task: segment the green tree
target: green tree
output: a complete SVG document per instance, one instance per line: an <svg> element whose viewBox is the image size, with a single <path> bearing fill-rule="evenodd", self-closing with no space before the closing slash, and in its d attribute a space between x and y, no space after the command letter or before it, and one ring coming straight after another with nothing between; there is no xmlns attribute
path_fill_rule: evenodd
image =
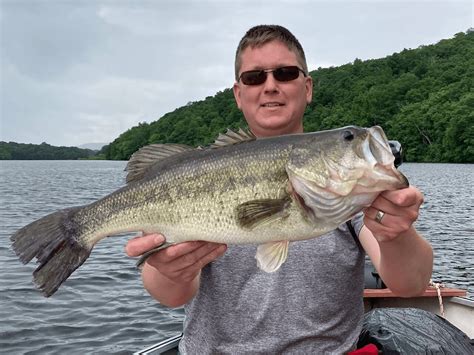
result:
<svg viewBox="0 0 474 355"><path fill-rule="evenodd" d="M338 67L320 68L310 73L314 81L313 100L306 110L304 121L305 131L316 131L349 125L358 125L362 126L381 125L389 138L401 140L408 161L450 162L473 163L473 102L472 93L474 73L474 33L457 33L453 38L442 40L433 45L424 45L414 49L407 49L383 58L364 61L356 58L353 62ZM133 152L146 144L174 142L195 146L210 144L219 133L229 128L246 127L243 116L236 106L231 88L203 100L190 103L171 112L149 124L142 123L122 134L103 151L107 159L128 159Z"/></svg>

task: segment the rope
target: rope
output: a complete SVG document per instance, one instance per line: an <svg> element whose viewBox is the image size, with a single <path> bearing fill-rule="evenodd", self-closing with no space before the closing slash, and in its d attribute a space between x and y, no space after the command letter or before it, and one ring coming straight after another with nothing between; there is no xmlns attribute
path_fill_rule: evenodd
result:
<svg viewBox="0 0 474 355"><path fill-rule="evenodd" d="M434 282L431 278L430 281L429 285L435 288L437 292L440 310L440 315L444 318L445 318L444 309L441 293L441 288L443 288L446 286L443 284Z"/></svg>

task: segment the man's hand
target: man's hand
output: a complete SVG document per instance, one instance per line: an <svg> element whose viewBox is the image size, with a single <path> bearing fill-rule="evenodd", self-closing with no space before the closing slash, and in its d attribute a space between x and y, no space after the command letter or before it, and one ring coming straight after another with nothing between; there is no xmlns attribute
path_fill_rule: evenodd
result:
<svg viewBox="0 0 474 355"><path fill-rule="evenodd" d="M199 274L201 269L206 265L224 254L227 248L226 244L222 244L200 241L193 241L176 244L159 251L147 258L146 263L157 270L162 275L174 283L178 284L192 282ZM132 256L139 256L149 250L159 246L165 241L164 236L157 234L151 234L134 238L127 243L126 248L127 255Z"/></svg>
<svg viewBox="0 0 474 355"><path fill-rule="evenodd" d="M364 210L364 224L372 233L379 243L394 240L409 231L418 217L420 207L423 202L423 194L417 189L411 186L404 189L382 192L374 201L370 207ZM378 212L381 217L380 211L384 215L377 222L376 217Z"/></svg>
<svg viewBox="0 0 474 355"><path fill-rule="evenodd" d="M359 237L363 246L386 285L396 294L403 297L412 297L422 294L429 282L432 273L433 257L433 252L429 243L418 233L413 225L418 218L420 206L423 202L423 196L419 190L413 187L409 187L401 190L383 192L376 198L371 206L365 210L364 224ZM380 210L384 215L379 214L377 222L377 215Z"/></svg>

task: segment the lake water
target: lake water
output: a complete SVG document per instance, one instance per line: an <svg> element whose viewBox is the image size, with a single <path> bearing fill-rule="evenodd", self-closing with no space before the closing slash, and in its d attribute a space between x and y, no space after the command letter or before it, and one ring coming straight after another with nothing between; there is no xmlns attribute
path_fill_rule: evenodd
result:
<svg viewBox="0 0 474 355"><path fill-rule="evenodd" d="M102 354L107 353L128 354L180 332L183 310L162 307L150 298L144 290L134 260L125 255L124 246L129 236L109 238L96 245L91 256L61 287L51 298L44 298L34 287L31 281L34 264L22 265L10 249L9 236L23 226L49 213L62 208L90 203L123 185L125 162L103 161L0 161L0 322L0 352L12 354ZM421 189L425 195L425 202L416 228L432 242L435 252L434 281L466 289L470 298L474 298L474 221L474 165L432 164L404 164L401 168L412 184Z"/></svg>

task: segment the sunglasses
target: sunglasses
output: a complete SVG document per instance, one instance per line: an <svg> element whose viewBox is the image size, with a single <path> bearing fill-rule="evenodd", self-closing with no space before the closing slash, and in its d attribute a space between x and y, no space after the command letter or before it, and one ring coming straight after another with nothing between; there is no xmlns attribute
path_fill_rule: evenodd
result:
<svg viewBox="0 0 474 355"><path fill-rule="evenodd" d="M242 72L239 78L243 84L248 85L261 85L266 81L268 73L272 73L275 80L282 82L286 82L294 80L298 78L301 71L306 78L306 74L303 70L296 66L285 66L280 68L272 69L253 70Z"/></svg>

